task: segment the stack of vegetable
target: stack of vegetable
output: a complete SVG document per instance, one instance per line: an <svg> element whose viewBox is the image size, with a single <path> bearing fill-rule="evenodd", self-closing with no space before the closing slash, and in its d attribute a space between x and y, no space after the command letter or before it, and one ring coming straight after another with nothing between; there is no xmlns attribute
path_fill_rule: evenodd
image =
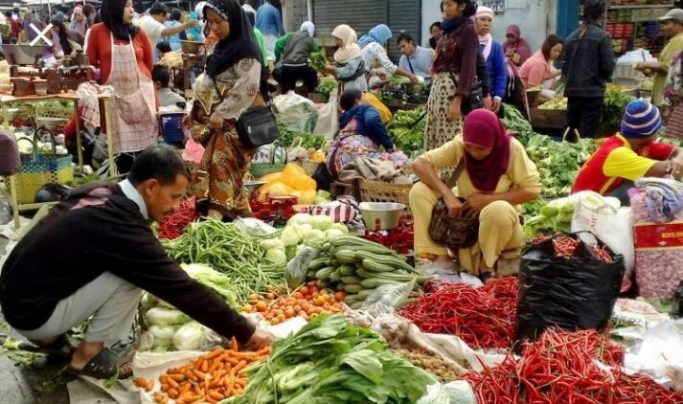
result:
<svg viewBox="0 0 683 404"><path fill-rule="evenodd" d="M605 94L604 102L603 121L605 122L613 127L618 128L623 118L625 109L629 102L635 98L625 93L619 88L608 88Z"/></svg>
<svg viewBox="0 0 683 404"><path fill-rule="evenodd" d="M250 295L248 304L242 306L242 310L247 313L257 312L262 314L265 320L269 321L272 325L276 325L294 317L299 316L308 321L323 313L332 314L339 313L343 311L341 304L344 300L345 294L341 292L334 293L325 289L319 289L316 282L313 281L291 293L283 296L276 299L274 294L270 293L265 295L265 299L255 295Z"/></svg>
<svg viewBox="0 0 683 404"><path fill-rule="evenodd" d="M315 70L320 73L325 73L324 70L325 67L328 63L327 57L320 52L312 52L309 56L309 65Z"/></svg>
<svg viewBox="0 0 683 404"><path fill-rule="evenodd" d="M648 403L670 404L683 402L683 395L669 391L657 384L652 379L641 376L630 376L623 373L623 350L596 331L562 332L547 330L536 343L524 343L522 356L517 361L510 355L500 364L492 368L487 368L481 373L469 373L463 377L472 383L476 392L478 403L518 403L522 404L539 403L629 403L644 404Z"/></svg>
<svg viewBox="0 0 683 404"><path fill-rule="evenodd" d="M567 110L567 102L568 102L567 98L564 97L557 100L551 100L544 103L538 106L538 109L559 110Z"/></svg>
<svg viewBox="0 0 683 404"><path fill-rule="evenodd" d="M501 118L501 122L505 128L505 129L522 134L530 132L534 132L530 123L522 114L517 108L512 105L508 104L503 104L503 110L504 116Z"/></svg>
<svg viewBox="0 0 683 404"><path fill-rule="evenodd" d="M459 368L440 357L424 352L415 350L403 349L398 349L393 351L406 359L414 365L423 369L436 376L442 382L451 381L457 379L460 373Z"/></svg>
<svg viewBox="0 0 683 404"><path fill-rule="evenodd" d="M412 365L405 360L391 353L377 335L366 329L353 326L340 315L330 316L323 315L314 319L293 336L274 342L269 360L254 365L245 371L249 378L243 396L229 399L227 404L264 404L277 403L300 404L323 403L415 403L426 391L426 386L436 381L427 372Z"/></svg>
<svg viewBox="0 0 683 404"><path fill-rule="evenodd" d="M328 99L332 91L337 88L338 84L334 78L324 77L326 78L321 79L317 89L317 91L327 99Z"/></svg>
<svg viewBox="0 0 683 404"><path fill-rule="evenodd" d="M146 292L141 303L144 314L144 322L147 327L147 333L153 337L152 347L155 352L165 352L173 349L182 351L203 349L212 332L197 322L191 321L189 317L166 302ZM238 307L236 298L238 291L228 278L208 266L199 264L182 264L183 269L194 279L218 293L233 308Z"/></svg>
<svg viewBox="0 0 683 404"><path fill-rule="evenodd" d="M157 233L159 238L172 240L182 235L185 228L193 221L199 217L195 207L195 202L194 197L182 200L178 209L172 216L166 218L158 224Z"/></svg>
<svg viewBox="0 0 683 404"><path fill-rule="evenodd" d="M552 201L539 208L539 214L525 220L525 232L527 239L541 234L553 234L558 231L563 231L567 232L571 231L571 223L575 208L575 201L571 198L561 198Z"/></svg>
<svg viewBox="0 0 683 404"><path fill-rule="evenodd" d="M330 239L327 246L324 246L317 258L312 261L308 268L308 277L318 280L319 284L324 287L329 287L346 293L345 303L354 309L358 309L369 295L377 288L384 285L404 284L415 281L426 282L431 277L418 277L414 269L398 254L388 248L376 243L357 237L347 236Z"/></svg>
<svg viewBox="0 0 683 404"><path fill-rule="evenodd" d="M420 107L412 110L400 110L395 113L392 121L388 126L388 130L397 149L402 151L407 155L414 158L421 154L424 146L423 137L425 126L427 120L425 114L424 108Z"/></svg>
<svg viewBox="0 0 683 404"><path fill-rule="evenodd" d="M538 134L530 135L525 147L529 157L537 166L541 179L543 196L551 198L561 197L569 195L577 173L583 164L595 150L595 145L591 139L580 140L576 143L560 142L553 141L550 137Z"/></svg>
<svg viewBox="0 0 683 404"><path fill-rule="evenodd" d="M205 264L226 275L233 286L235 297L238 301L246 301L249 294L254 293L269 292L274 288L285 288L285 273L283 264L263 260L263 253L258 246L261 239L249 235L233 223L223 223L217 220L209 219L204 221L191 223L186 229L183 235L173 240L160 240L172 258L181 263L198 263Z"/></svg>
<svg viewBox="0 0 683 404"><path fill-rule="evenodd" d="M297 252L305 245L316 248L328 241L347 235L349 232L348 227L342 223L335 223L331 217L324 215L312 215L303 213L299 213L291 217L278 239L264 240L261 244L261 248L266 250L266 258L273 248L284 250L287 260L292 259Z"/></svg>
<svg viewBox="0 0 683 404"><path fill-rule="evenodd" d="M478 348L509 348L513 343L518 289L518 282L516 278L502 278L492 280L481 288L477 288L463 283L453 284L443 284L436 292L425 295L415 302L408 305L401 310L400 314L417 325L422 331L430 333L445 333L455 335L459 337L470 346Z"/></svg>
<svg viewBox="0 0 683 404"><path fill-rule="evenodd" d="M230 349L218 348L180 367L169 369L158 378L160 388L154 394L154 401L158 404L167 404L171 398L178 404L186 404L198 402L216 403L227 398L242 395L247 379L243 371L251 364L266 359L272 349L268 347L256 352L239 352L237 344L233 338ZM147 391L152 391L156 385L155 381L136 377L135 384Z"/></svg>

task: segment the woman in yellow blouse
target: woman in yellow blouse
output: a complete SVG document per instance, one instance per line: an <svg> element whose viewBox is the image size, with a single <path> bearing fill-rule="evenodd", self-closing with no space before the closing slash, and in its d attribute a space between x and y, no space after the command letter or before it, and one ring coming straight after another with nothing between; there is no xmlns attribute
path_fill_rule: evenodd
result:
<svg viewBox="0 0 683 404"><path fill-rule="evenodd" d="M432 267L448 269L455 269L447 248L434 242L428 233L432 210L438 199L442 196L452 215L457 215L466 205L480 213L479 240L473 247L454 251L462 268L485 279L494 274L496 263L502 251L516 249L522 246L524 239L523 227L520 222L517 206L538 197L541 189L539 174L535 165L528 157L522 144L509 136L495 114L485 109L479 109L470 113L465 120L462 134L438 148L425 153L413 163L414 170L421 181L414 186L410 194L410 203L415 225L415 250L419 257L433 258ZM462 158L464 168L456 181L457 185L452 191L439 177L438 170L458 165ZM467 199L464 205L457 197Z"/></svg>

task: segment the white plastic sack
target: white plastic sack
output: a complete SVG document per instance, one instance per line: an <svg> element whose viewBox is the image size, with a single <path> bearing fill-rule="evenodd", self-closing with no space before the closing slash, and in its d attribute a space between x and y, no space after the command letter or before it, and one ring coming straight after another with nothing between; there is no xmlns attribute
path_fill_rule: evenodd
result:
<svg viewBox="0 0 683 404"><path fill-rule="evenodd" d="M477 400L473 388L467 381L461 380L457 380L444 384L438 383L427 386L427 393L416 404L477 404Z"/></svg>
<svg viewBox="0 0 683 404"><path fill-rule="evenodd" d="M293 132L312 132L318 118L318 112L313 102L307 98L301 96L292 91L286 94L278 96L274 99L273 104L276 110L277 121L283 124L289 130Z"/></svg>
<svg viewBox="0 0 683 404"><path fill-rule="evenodd" d="M666 321L646 333L641 344L635 346L627 351L625 357L625 371L630 374L638 373L652 377L655 381L667 387L672 388L677 391L683 391L683 352L680 348L683 344L683 319Z"/></svg>
<svg viewBox="0 0 683 404"><path fill-rule="evenodd" d="M630 208L616 208L614 202L595 193L586 193L581 196L577 202L571 226L572 232L589 231L618 254L623 255L626 271L621 291L629 289L635 262L635 253L632 226L631 212ZM599 199L603 202L596 203Z"/></svg>
<svg viewBox="0 0 683 404"><path fill-rule="evenodd" d="M324 135L326 139L331 140L334 138L339 130L338 119L338 91L336 88L331 91L328 103L319 110L318 117L314 130L316 134Z"/></svg>

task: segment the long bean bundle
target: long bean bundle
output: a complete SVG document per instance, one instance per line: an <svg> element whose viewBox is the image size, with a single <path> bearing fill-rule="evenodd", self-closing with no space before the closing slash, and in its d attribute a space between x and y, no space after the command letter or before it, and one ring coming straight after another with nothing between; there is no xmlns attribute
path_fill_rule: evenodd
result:
<svg viewBox="0 0 683 404"><path fill-rule="evenodd" d="M208 265L227 276L237 287L237 298L245 303L249 294L271 291L275 287L285 287L285 266L270 263L263 259L263 254L258 245L259 238L248 235L236 225L210 219L205 221L191 223L186 229L183 235L173 240L161 240L170 257L180 263L199 263Z"/></svg>

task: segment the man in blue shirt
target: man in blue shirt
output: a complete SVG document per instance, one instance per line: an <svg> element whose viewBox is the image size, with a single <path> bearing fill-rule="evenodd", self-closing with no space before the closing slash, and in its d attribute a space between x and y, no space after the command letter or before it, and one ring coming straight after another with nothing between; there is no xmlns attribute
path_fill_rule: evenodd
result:
<svg viewBox="0 0 683 404"><path fill-rule="evenodd" d="M269 60L275 61L275 56L274 51L277 38L285 33L282 22L282 17L278 8L272 4L275 0L266 0L264 4L258 8L256 18L256 27L264 36L266 49L268 53Z"/></svg>
<svg viewBox="0 0 683 404"><path fill-rule="evenodd" d="M416 45L412 37L407 33L401 33L397 41L400 52L404 55L399 59L399 68L410 73L429 81L431 78L431 72L433 57L433 51L429 49Z"/></svg>

